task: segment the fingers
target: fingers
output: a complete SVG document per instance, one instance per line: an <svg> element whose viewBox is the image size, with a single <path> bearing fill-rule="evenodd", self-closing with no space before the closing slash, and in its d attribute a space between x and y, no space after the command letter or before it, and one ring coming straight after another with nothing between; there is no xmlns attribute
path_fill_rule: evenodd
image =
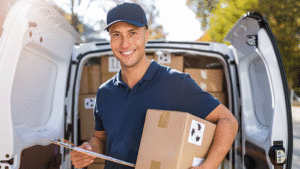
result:
<svg viewBox="0 0 300 169"><path fill-rule="evenodd" d="M81 168L85 167L89 165L93 162L96 157L91 155L86 154L75 150L73 150L73 152L72 150L70 154L71 156L71 160L73 165L77 168ZM91 146L88 142L84 142L81 146L78 147L80 148L91 151L92 150ZM66 142L70 144L70 142L66 141Z"/></svg>
<svg viewBox="0 0 300 169"><path fill-rule="evenodd" d="M92 149L91 145L89 143L85 142L80 146L78 147L80 148L91 151Z"/></svg>
<svg viewBox="0 0 300 169"><path fill-rule="evenodd" d="M94 162L95 157L93 156L82 153L76 151L72 151L71 154L71 160L73 165L77 168L81 168L85 167L89 165Z"/></svg>
<svg viewBox="0 0 300 169"><path fill-rule="evenodd" d="M87 166L91 164L92 162L93 164L94 158L94 157L81 153L74 151L75 153L72 154L71 157L72 164L77 168L82 168Z"/></svg>

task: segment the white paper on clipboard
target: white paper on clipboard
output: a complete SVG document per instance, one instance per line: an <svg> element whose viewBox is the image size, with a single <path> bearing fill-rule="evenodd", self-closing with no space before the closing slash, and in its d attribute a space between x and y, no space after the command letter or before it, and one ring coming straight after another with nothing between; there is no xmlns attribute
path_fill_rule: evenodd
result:
<svg viewBox="0 0 300 169"><path fill-rule="evenodd" d="M100 158L111 161L121 164L133 167L135 167L135 164L134 164L124 161L114 158L101 154L96 153L91 151L85 150L80 148L67 143L61 142L54 140L48 140L42 139L42 140L58 145L71 149L87 154Z"/></svg>

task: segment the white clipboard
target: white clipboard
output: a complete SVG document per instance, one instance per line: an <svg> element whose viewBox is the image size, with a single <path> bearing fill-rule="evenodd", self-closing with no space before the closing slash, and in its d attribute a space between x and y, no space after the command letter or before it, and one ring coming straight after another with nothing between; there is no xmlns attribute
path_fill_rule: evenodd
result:
<svg viewBox="0 0 300 169"><path fill-rule="evenodd" d="M133 167L135 167L135 164L134 164L124 161L114 158L101 154L96 153L91 151L85 150L80 148L67 143L61 142L54 140L49 140L41 139L44 141L48 142L61 146L71 149L90 155L100 158L111 161L121 164Z"/></svg>

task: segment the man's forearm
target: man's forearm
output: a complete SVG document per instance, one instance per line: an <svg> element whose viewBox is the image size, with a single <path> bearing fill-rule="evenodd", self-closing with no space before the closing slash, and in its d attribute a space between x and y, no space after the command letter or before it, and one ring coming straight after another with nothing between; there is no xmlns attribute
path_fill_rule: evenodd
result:
<svg viewBox="0 0 300 169"><path fill-rule="evenodd" d="M219 120L218 120L214 138L213 142L205 161L203 164L203 168L206 164L206 168L218 168L218 167L221 163L226 155L230 149L235 138L238 128L238 126L236 120L231 118L224 117Z"/></svg>
<svg viewBox="0 0 300 169"><path fill-rule="evenodd" d="M98 132L96 131L94 135L88 142L91 146L92 147L92 151L97 153L104 154L105 154L106 142L106 133L104 132Z"/></svg>
<svg viewBox="0 0 300 169"><path fill-rule="evenodd" d="M212 145L204 162L200 167L196 167L194 168L200 169L204 168L211 169L217 169L230 149L235 138L237 133L238 128L238 124L234 116L233 115L224 105L221 104L215 108L205 119L217 125L216 128L214 137Z"/></svg>

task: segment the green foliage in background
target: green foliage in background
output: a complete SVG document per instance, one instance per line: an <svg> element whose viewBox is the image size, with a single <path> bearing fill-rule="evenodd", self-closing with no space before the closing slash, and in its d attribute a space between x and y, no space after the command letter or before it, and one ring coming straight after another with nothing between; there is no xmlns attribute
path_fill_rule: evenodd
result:
<svg viewBox="0 0 300 169"><path fill-rule="evenodd" d="M256 5L258 0L230 0L230 2L226 0L220 0L217 6L214 10L210 11L212 15L210 18L209 27L210 27L207 32L212 39L212 40L217 42L224 43L223 38L224 40L224 38L228 32L237 21L242 16L247 12L250 11L250 7L253 5ZM228 44L230 43L225 42Z"/></svg>
<svg viewBox="0 0 300 169"><path fill-rule="evenodd" d="M219 0L214 8L205 8L206 11L210 16L208 20L209 26L207 33L212 39L212 41L220 42L224 43L223 39L227 33L234 24L241 16L247 12L258 12L264 16L268 22L274 34L278 44L282 57L289 85L290 88L295 87L300 87L300 11L300 0L284 0L280 1L268 0ZM205 2L214 1L216 0L192 0L198 2ZM202 12L200 11L194 10L197 14ZM191 1L191 0L187 0L187 3Z"/></svg>
<svg viewBox="0 0 300 169"><path fill-rule="evenodd" d="M267 20L274 34L278 44L282 57L286 72L290 88L293 87L300 87L300 26L300 0L284 0L280 1L268 0L260 0L257 6L252 6L253 11L256 11L262 14Z"/></svg>
<svg viewBox="0 0 300 169"><path fill-rule="evenodd" d="M218 4L219 0L187 0L186 3L187 6L196 14L196 18L200 21L200 29L205 30L209 28L209 18L211 15L211 11L213 11L218 6L215 4Z"/></svg>

